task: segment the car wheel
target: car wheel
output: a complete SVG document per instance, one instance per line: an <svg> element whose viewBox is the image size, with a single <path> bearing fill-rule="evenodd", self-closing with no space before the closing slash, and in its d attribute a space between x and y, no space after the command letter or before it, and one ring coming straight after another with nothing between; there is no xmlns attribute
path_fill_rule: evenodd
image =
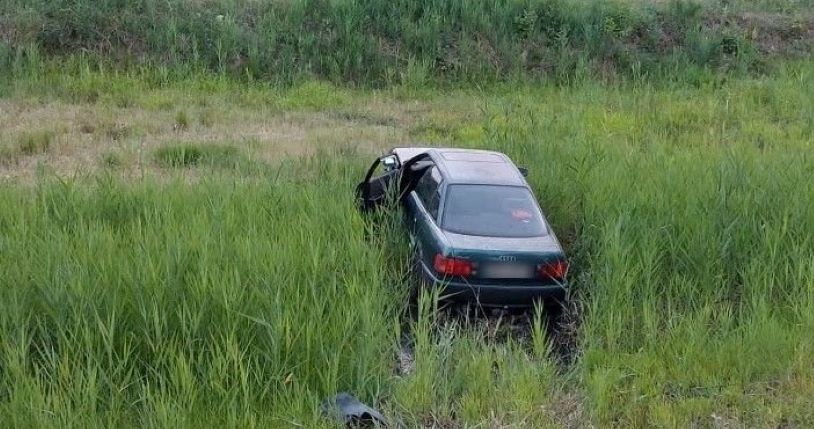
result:
<svg viewBox="0 0 814 429"><path fill-rule="evenodd" d="M565 305L564 301L556 298L549 298L544 301L544 312L546 316L552 320L558 320L564 311Z"/></svg>

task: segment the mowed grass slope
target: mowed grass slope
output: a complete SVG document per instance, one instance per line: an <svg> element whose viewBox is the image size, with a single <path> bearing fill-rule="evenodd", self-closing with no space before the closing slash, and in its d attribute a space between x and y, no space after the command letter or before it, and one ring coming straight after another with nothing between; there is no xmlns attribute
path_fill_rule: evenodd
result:
<svg viewBox="0 0 814 429"><path fill-rule="evenodd" d="M329 425L317 415L320 399L339 390L351 391L409 427L577 427L589 425L627 427L765 427L814 425L814 244L814 187L810 154L814 141L814 68L803 62L770 77L721 79L709 86L668 88L645 85L499 88L477 92L430 93L396 89L379 92L330 89L338 96L284 107L286 113L359 121L357 106L386 106L399 119L390 126L406 145L428 139L433 144L503 150L530 170L529 180L572 259L573 304L568 316L577 346L567 363L552 354L546 331L536 319L525 335L506 334L495 319L483 326L435 315L427 302L416 320L406 319L405 245L397 229L370 236L352 203L352 190L375 149L325 145L310 155L278 162L249 157L251 169L242 161L252 148L234 142L229 150L201 149L212 142L194 140L145 145L144 168L137 178L113 162L102 168L50 175L47 155L14 152L22 160L39 157L41 166L12 161L2 168L38 168L38 175L6 179L0 189L0 420L19 426L144 425L162 427L221 425L280 427ZM263 108L265 102L245 107L246 93L274 96L269 89L233 84L208 97L205 90L184 92L194 100L219 100L205 106L218 110ZM146 96L127 108L145 112L166 112L170 123L178 122L180 105L140 105L165 90L145 86ZM36 110L41 96L24 82L10 90L6 105ZM59 94L48 100L86 109L119 109L117 101L103 96L93 101ZM406 340L413 353L406 369L397 363L399 345ZM149 140L155 131L147 127L135 139ZM72 139L57 133L58 145L71 145ZM252 144L261 148L269 142L261 136Z"/></svg>

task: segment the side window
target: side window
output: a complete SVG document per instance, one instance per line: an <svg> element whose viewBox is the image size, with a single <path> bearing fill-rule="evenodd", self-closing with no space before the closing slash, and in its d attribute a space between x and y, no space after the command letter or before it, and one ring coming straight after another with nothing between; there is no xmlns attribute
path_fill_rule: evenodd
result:
<svg viewBox="0 0 814 429"><path fill-rule="evenodd" d="M418 182L415 189L418 196L424 206L429 213L433 220L437 219L440 200L440 191L439 187L440 183L440 175L437 171L436 167L431 167L424 173Z"/></svg>

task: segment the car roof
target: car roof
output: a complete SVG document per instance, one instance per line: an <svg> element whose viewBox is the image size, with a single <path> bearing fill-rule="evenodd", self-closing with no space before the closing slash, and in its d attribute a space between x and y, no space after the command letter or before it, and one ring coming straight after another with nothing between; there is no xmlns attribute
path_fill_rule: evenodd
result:
<svg viewBox="0 0 814 429"><path fill-rule="evenodd" d="M453 184L482 184L520 186L528 187L527 183L518 169L514 164L505 154L495 151L468 149L444 148L421 148L423 153L427 153L432 159L448 183Z"/></svg>

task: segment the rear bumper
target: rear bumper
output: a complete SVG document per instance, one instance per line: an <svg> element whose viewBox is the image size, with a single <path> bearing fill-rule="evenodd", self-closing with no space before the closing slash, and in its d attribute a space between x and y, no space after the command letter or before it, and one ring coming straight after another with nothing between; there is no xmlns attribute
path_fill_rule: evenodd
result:
<svg viewBox="0 0 814 429"><path fill-rule="evenodd" d="M542 300L562 300L566 297L567 284L547 285L528 285L518 286L510 285L480 284L469 282L452 281L438 278L421 263L421 274L427 283L437 286L441 289L441 298L450 301L475 303L487 307L529 307Z"/></svg>

